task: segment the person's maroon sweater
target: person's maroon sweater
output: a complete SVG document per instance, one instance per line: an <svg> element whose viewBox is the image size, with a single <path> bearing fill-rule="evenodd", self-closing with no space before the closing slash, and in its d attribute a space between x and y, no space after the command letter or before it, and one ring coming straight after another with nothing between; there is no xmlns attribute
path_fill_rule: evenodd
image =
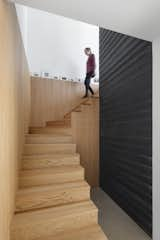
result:
<svg viewBox="0 0 160 240"><path fill-rule="evenodd" d="M92 73L93 72L94 74L96 65L95 62L95 56L96 55L92 54L88 57L87 64L87 73Z"/></svg>

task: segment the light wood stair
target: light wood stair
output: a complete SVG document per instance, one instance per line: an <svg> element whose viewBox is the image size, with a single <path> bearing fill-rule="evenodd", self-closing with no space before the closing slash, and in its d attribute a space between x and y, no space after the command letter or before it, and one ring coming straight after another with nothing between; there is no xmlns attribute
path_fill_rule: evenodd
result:
<svg viewBox="0 0 160 240"><path fill-rule="evenodd" d="M69 182L80 181L84 179L84 170L80 165L78 166L63 166L51 168L41 169L27 170L23 170L20 172L19 179L20 180L19 184L20 188L36 186L40 186L45 185L62 183Z"/></svg>
<svg viewBox="0 0 160 240"><path fill-rule="evenodd" d="M91 106L92 104L93 99L97 98L97 95L95 95L95 97L91 99L89 98L83 100L69 112L65 114L64 119L60 121L47 121L46 126L46 127L50 126L51 127L58 126L56 127L60 126L58 127L64 126L62 127L67 127L71 126L71 114L74 112L82 112L83 105L84 106Z"/></svg>
<svg viewBox="0 0 160 240"><path fill-rule="evenodd" d="M67 153L74 154L76 151L76 145L71 143L60 144L58 143L56 144L25 144L24 149L24 153L25 155L42 154L50 154L63 153L63 154Z"/></svg>
<svg viewBox="0 0 160 240"><path fill-rule="evenodd" d="M88 184L83 180L83 181L72 182L53 185L49 185L37 187L28 188L19 190L16 197L16 212L20 212L27 211L35 209L39 209L61 205L65 204L74 203L82 201L86 201L90 199L90 189Z"/></svg>
<svg viewBox="0 0 160 240"><path fill-rule="evenodd" d="M85 201L76 203L50 208L29 212L21 213L15 215L14 220L12 226L12 240L33 240L39 237L44 238L48 236L54 236L57 234L65 234L65 230L66 231L72 230L73 231L80 228L87 227L92 225L97 224L98 214L97 209L91 201Z"/></svg>
<svg viewBox="0 0 160 240"><path fill-rule="evenodd" d="M72 166L79 165L80 163L80 157L78 153L74 153L76 154L53 154L47 155L43 154L39 155L23 155L22 168L24 170L40 169L47 168L61 166Z"/></svg>
<svg viewBox="0 0 160 240"><path fill-rule="evenodd" d="M57 135L45 134L47 135L43 134L30 134L26 135L26 143L31 144L35 143L39 144L42 143L46 144L55 143L72 143L73 140L71 135L67 135L63 136L59 135L55 136Z"/></svg>
<svg viewBox="0 0 160 240"><path fill-rule="evenodd" d="M80 229L72 231L66 232L62 236L62 234L45 238L45 240L106 240L106 236L105 235L102 231L98 224L96 224L94 225ZM44 238L39 238L35 240L44 240Z"/></svg>
<svg viewBox="0 0 160 240"><path fill-rule="evenodd" d="M90 199L90 187L84 179L84 168L80 166L80 155L76 151L76 145L73 143L71 127L71 116L73 112L78 114L86 107L90 107L92 104L92 100L88 99L83 101L69 113L65 115L63 121L51 121L46 123L46 127L34 127L30 128L30 134L26 134L26 142L24 147L24 151L22 159L22 166L19 175L19 188L16 195L16 201L15 214L11 226L11 240L107 240L107 238L98 224L98 211L97 209Z"/></svg>
<svg viewBox="0 0 160 240"><path fill-rule="evenodd" d="M30 129L30 133L33 134L52 134L64 136L69 135L71 135L72 131L71 133L71 128L66 126L64 127L55 127L49 126L51 127L47 126L49 127L31 127Z"/></svg>

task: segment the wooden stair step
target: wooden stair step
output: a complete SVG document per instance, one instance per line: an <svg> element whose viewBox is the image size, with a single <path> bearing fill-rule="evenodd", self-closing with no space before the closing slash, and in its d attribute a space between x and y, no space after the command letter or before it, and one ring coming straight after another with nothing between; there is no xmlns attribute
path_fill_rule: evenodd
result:
<svg viewBox="0 0 160 240"><path fill-rule="evenodd" d="M63 120L59 121L48 121L46 122L46 126L64 126L65 125L65 121Z"/></svg>
<svg viewBox="0 0 160 240"><path fill-rule="evenodd" d="M86 102L84 103L82 103L82 105L91 106L92 104L93 103Z"/></svg>
<svg viewBox="0 0 160 240"><path fill-rule="evenodd" d="M18 192L16 198L16 212L21 212L38 209L65 204L73 203L82 201L86 201L90 199L90 188L88 184L84 181L78 181L78 182L58 184L54 185L36 187L21 189Z"/></svg>
<svg viewBox="0 0 160 240"><path fill-rule="evenodd" d="M29 155L23 156L22 165L22 169L26 170L46 168L61 166L66 166L79 165L80 163L80 155L77 153L73 153L75 154L61 154L43 155Z"/></svg>
<svg viewBox="0 0 160 240"><path fill-rule="evenodd" d="M72 133L72 131L70 127L51 127L53 126L49 127L49 126L47 127L31 127L30 129L30 133L33 134L57 134L55 135L60 134L67 135Z"/></svg>
<svg viewBox="0 0 160 240"><path fill-rule="evenodd" d="M98 224L97 224L90 226L86 228L87 227L75 230L77 231L73 231L65 232L65 234L59 234L55 236L47 237L45 237L45 240L107 240L107 238L103 232L101 228ZM39 239L34 239L37 240L44 240L44 238L37 238Z"/></svg>
<svg viewBox="0 0 160 240"><path fill-rule="evenodd" d="M98 213L97 209L94 204L90 201L85 201L87 202L82 202L51 208L40 210L35 211L16 214L13 219L11 227L11 240L33 240L39 238L46 239L47 236L55 236L58 234L65 233L65 231L73 231L81 228L86 227L97 224Z"/></svg>
<svg viewBox="0 0 160 240"><path fill-rule="evenodd" d="M28 187L45 185L62 183L69 182L79 181L84 180L84 169L80 166L63 166L59 167L49 168L44 169L24 170L20 171L20 179L19 184L20 188Z"/></svg>
<svg viewBox="0 0 160 240"><path fill-rule="evenodd" d="M61 153L75 153L76 151L76 144L70 143L63 143L65 144L60 143L58 144L25 144L24 149L24 153L25 155L40 154L44 154Z"/></svg>
<svg viewBox="0 0 160 240"><path fill-rule="evenodd" d="M35 143L43 143L47 144L48 142L48 144L53 143L72 143L73 139L71 135L67 135L63 136L64 135L59 135L55 136L57 135L45 134L30 134L26 135L26 143L32 144Z"/></svg>
<svg viewBox="0 0 160 240"><path fill-rule="evenodd" d="M57 128L60 127L58 128L65 127L63 128L71 126L71 122L69 117L68 119L66 118L62 121L48 121L46 124L46 126L57 127Z"/></svg>

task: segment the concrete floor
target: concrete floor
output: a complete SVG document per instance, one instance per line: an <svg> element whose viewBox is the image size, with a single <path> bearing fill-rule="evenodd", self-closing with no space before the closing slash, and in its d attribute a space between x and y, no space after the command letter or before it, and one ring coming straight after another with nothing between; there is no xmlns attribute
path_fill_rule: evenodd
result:
<svg viewBox="0 0 160 240"><path fill-rule="evenodd" d="M108 240L151 240L151 239L133 220L106 194L99 188L95 188L97 189L93 189L91 195L93 200L99 209L99 223L101 226L104 232L108 238Z"/></svg>

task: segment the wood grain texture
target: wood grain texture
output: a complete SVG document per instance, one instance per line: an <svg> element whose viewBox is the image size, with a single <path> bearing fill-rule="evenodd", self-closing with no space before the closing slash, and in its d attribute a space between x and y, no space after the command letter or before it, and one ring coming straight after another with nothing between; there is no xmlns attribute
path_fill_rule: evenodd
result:
<svg viewBox="0 0 160 240"><path fill-rule="evenodd" d="M30 127L30 133L33 134L50 134L54 135L52 134L56 135L57 133L58 137L60 135L71 135L71 128L69 127L64 126L66 127Z"/></svg>
<svg viewBox="0 0 160 240"><path fill-rule="evenodd" d="M60 153L62 154L53 154L47 155L43 154L39 155L25 155L23 156L22 167L23 170L40 169L53 167L62 166L66 166L79 165L80 163L80 155L76 153L74 154L64 154Z"/></svg>
<svg viewBox="0 0 160 240"><path fill-rule="evenodd" d="M1 178L0 183L0 239L6 240L10 240L10 224L15 205L15 195L17 187L17 173L20 163L22 151L23 151L24 137L28 130L30 115L30 80L28 68L18 23L14 5L8 2L9 1L0 0L0 174Z"/></svg>
<svg viewBox="0 0 160 240"><path fill-rule="evenodd" d="M80 166L63 166L59 167L49 168L43 169L38 169L22 171L20 173L19 180L19 184L20 188L36 186L53 184L69 182L78 181L84 180L84 169Z"/></svg>
<svg viewBox="0 0 160 240"><path fill-rule="evenodd" d="M99 225L96 224L89 227L81 229L79 229L75 231L69 231L64 233L66 234L62 234L45 238L45 240L103 240L107 240L107 238L102 231L102 230ZM37 240L44 240L43 238L37 238L39 239L34 239Z"/></svg>
<svg viewBox="0 0 160 240"><path fill-rule="evenodd" d="M11 240L32 240L40 237L44 238L48 236L53 236L60 233L65 233L65 231L72 230L73 231L77 229L81 226L81 228L96 224L97 224L97 208L89 201L84 202L72 204L51 208L41 210L37 211L29 212L18 214L14 216L14 221L12 227L12 236Z"/></svg>
<svg viewBox="0 0 160 240"><path fill-rule="evenodd" d="M57 153L62 154L60 153L65 154L70 153L70 154L74 153L72 154L76 153L76 144L70 143L71 144L67 143L62 144L63 143L59 144L25 144L24 147L24 154L27 155L50 154L55 154Z"/></svg>
<svg viewBox="0 0 160 240"><path fill-rule="evenodd" d="M55 136L50 134L46 135L42 134L30 134L26 135L26 143L32 144L35 143L47 143L45 144L54 143L72 143L73 140L71 135L65 136Z"/></svg>
<svg viewBox="0 0 160 240"><path fill-rule="evenodd" d="M50 79L37 78L33 77L31 83L32 94L32 98L31 121L31 126L45 126L46 121L50 121L63 120L64 115L68 112L72 110L77 104L81 102L81 99L84 94L84 84L82 83L76 83L67 81L63 81ZM93 87L95 91L98 89L97 85L93 85Z"/></svg>
<svg viewBox="0 0 160 240"><path fill-rule="evenodd" d="M81 164L85 169L85 175L86 179L91 186L95 187L99 185L99 99L97 98L98 99L94 99L90 100L91 105L82 105L81 108L81 112L72 112L71 117L71 124L72 128L73 140L77 145L77 150L80 154L81 158Z"/></svg>
<svg viewBox="0 0 160 240"><path fill-rule="evenodd" d="M20 212L32 210L39 209L61 205L69 204L77 202L85 201L90 199L90 188L88 184L84 181L78 181L78 182L59 184L46 186L34 187L27 189L23 189L18 191L16 198L16 212Z"/></svg>

